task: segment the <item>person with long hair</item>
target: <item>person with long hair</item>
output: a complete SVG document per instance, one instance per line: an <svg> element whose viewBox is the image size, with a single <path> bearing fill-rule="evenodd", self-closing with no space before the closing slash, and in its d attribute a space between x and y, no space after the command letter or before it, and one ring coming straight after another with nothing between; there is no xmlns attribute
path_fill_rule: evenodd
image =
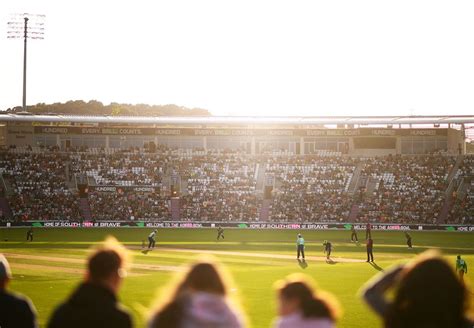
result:
<svg viewBox="0 0 474 328"><path fill-rule="evenodd" d="M152 315L149 325L150 328L158 328L162 327L171 328L202 328L206 327L221 328L239 328L243 326L243 320L236 308L231 302L228 296L229 289L227 280L218 265L212 261L206 260L192 265L182 278L172 286L166 289L168 294L171 295L171 299L158 308Z"/></svg>
<svg viewBox="0 0 474 328"><path fill-rule="evenodd" d="M339 316L340 308L337 302L333 296L323 291L317 291L312 287L308 277L301 274L294 274L289 276L285 279L276 283L278 302L278 317L275 323L275 328L291 328L295 327L302 328L330 328L334 327L336 321Z"/></svg>
<svg viewBox="0 0 474 328"><path fill-rule="evenodd" d="M472 327L472 323L468 319L467 314L469 307L470 293L457 277L453 269L438 253L426 252L406 265L397 267L378 277L374 281L370 282L363 292L363 298L374 311L383 319L385 328L412 328L428 327L432 328L463 327ZM393 301L388 301L385 297L385 293L393 289Z"/></svg>

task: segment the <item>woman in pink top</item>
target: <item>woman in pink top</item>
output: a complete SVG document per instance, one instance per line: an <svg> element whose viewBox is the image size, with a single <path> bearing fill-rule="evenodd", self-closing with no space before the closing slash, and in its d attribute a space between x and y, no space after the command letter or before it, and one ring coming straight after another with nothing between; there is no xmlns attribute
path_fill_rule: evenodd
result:
<svg viewBox="0 0 474 328"><path fill-rule="evenodd" d="M298 274L289 276L285 281L277 283L278 303L278 312L279 316L275 324L275 328L333 328L339 312L339 307L333 296L323 292L316 293L309 283L305 275Z"/></svg>
<svg viewBox="0 0 474 328"><path fill-rule="evenodd" d="M244 321L238 310L230 303L228 295L228 284L227 280L217 264L212 262L198 262L191 266L181 279L173 284L168 290L170 299L164 302L152 316L148 326L150 328L236 328L242 328L244 325Z"/></svg>

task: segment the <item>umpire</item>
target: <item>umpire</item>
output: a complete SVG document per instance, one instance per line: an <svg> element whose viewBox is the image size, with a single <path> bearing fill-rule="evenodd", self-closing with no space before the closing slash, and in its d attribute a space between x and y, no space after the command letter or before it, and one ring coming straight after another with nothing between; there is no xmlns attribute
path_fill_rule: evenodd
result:
<svg viewBox="0 0 474 328"><path fill-rule="evenodd" d="M297 258L299 261L300 255L302 255L302 259L305 260L305 255L304 251L305 245L304 247L305 241L301 234L298 234L297 241Z"/></svg>

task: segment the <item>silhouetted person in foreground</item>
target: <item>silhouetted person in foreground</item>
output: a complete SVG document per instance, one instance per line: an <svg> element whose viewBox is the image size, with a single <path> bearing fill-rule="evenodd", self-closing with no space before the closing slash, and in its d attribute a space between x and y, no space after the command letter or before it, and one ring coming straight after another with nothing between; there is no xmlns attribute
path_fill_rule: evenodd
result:
<svg viewBox="0 0 474 328"><path fill-rule="evenodd" d="M364 299L377 314L383 318L385 328L417 328L421 327L440 328L454 327L461 328L472 327L473 323L468 321L467 314L468 304L471 294L460 281L448 263L439 255L428 252L416 258L413 262L403 266L399 266L378 277L368 285L363 294ZM394 290L393 301L389 301L384 295L390 290Z"/></svg>
<svg viewBox="0 0 474 328"><path fill-rule="evenodd" d="M132 327L132 323L130 315L124 310L117 300L117 294L126 273L125 269L126 255L125 250L117 243L115 239L109 239L103 246L95 251L88 260L88 266L85 280L72 294L68 299L55 310L48 324L48 328L108 328L128 328Z"/></svg>
<svg viewBox="0 0 474 328"><path fill-rule="evenodd" d="M219 269L217 265L211 262L198 262L192 266L180 281L167 289L167 294L171 296L168 302L164 302L153 315L149 324L148 328L205 328L209 327L216 328L239 328L243 326L242 319L229 300L228 295L228 283Z"/></svg>
<svg viewBox="0 0 474 328"><path fill-rule="evenodd" d="M24 297L17 295L6 290L8 284L12 277L11 271L8 262L4 256L0 253L0 328L33 328L37 327L36 316L36 311L30 300Z"/></svg>
<svg viewBox="0 0 474 328"><path fill-rule="evenodd" d="M335 322L337 319L339 311L339 307L336 301L331 295L324 292L314 290L305 275L299 274L293 274L284 280L276 283L278 298L278 318L274 325L277 328L304 328L308 327L317 328L330 328L335 327Z"/></svg>

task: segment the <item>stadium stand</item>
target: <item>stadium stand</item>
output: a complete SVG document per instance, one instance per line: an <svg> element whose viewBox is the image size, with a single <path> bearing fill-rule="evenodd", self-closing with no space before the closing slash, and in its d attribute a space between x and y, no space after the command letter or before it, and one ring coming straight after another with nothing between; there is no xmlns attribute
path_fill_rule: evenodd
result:
<svg viewBox="0 0 474 328"><path fill-rule="evenodd" d="M464 224L474 224L474 155L464 156L463 160L456 175L455 179L456 190L453 191L451 196L453 205L451 210L449 213L449 222Z"/></svg>
<svg viewBox="0 0 474 328"><path fill-rule="evenodd" d="M167 156L157 157L143 156L143 154L125 154L119 152L105 156L100 156L100 154L82 153L71 155L73 173L83 173L95 180L94 182L99 185L107 185L130 186L136 185L147 186L160 186L163 173L163 168L166 167Z"/></svg>
<svg viewBox="0 0 474 328"><path fill-rule="evenodd" d="M377 222L396 222L405 223L409 222L428 223L435 223L442 206L447 186L447 177L454 164L454 158L446 156L388 156L381 158L373 158L365 159L365 164L362 174L368 182L360 194L359 210L359 220Z"/></svg>
<svg viewBox="0 0 474 328"><path fill-rule="evenodd" d="M14 220L52 220L60 217L66 220L77 220L81 218L77 204L77 198L67 185L69 156L66 154L61 154L53 152L37 153L16 153L2 152L0 159L0 171L6 184L11 185L11 194L7 197L12 214Z"/></svg>
<svg viewBox="0 0 474 328"><path fill-rule="evenodd" d="M192 220L198 217L203 221L212 220L223 221L227 220L242 221L251 221L257 219L257 205L255 171L257 166L255 160L243 155L232 154L213 154L183 159L178 161L178 170L187 183L182 210L182 218L186 220Z"/></svg>
<svg viewBox="0 0 474 328"><path fill-rule="evenodd" d="M3 220L152 220L216 221L252 222L264 217L273 222L358 222L437 223L447 203L447 223L473 223L474 192L473 177L474 163L473 156L463 156L457 165L458 157L437 154L410 156L354 157L333 154L293 156L279 154L249 155L238 151L212 152L158 149L151 153L136 148L118 151L75 149L62 153L55 148L28 148L2 149L0 160L1 183L4 190L0 199L0 209ZM264 193L263 176L272 177L272 191L266 199ZM81 193L80 184L86 187ZM172 182L175 176L178 182Z"/></svg>
<svg viewBox="0 0 474 328"><path fill-rule="evenodd" d="M307 157L286 157L276 157L268 159L266 165L266 172L275 176L277 186L270 211L271 220L288 222L319 221L328 222L348 219L352 198L346 193L354 172L357 159L338 157L319 157L309 156Z"/></svg>
<svg viewBox="0 0 474 328"><path fill-rule="evenodd" d="M170 219L170 217L167 203L162 198L155 194L131 193L102 193L93 191L89 193L88 198L92 214L92 218L96 220L134 220L137 218L144 220L156 219L154 220L163 220Z"/></svg>

